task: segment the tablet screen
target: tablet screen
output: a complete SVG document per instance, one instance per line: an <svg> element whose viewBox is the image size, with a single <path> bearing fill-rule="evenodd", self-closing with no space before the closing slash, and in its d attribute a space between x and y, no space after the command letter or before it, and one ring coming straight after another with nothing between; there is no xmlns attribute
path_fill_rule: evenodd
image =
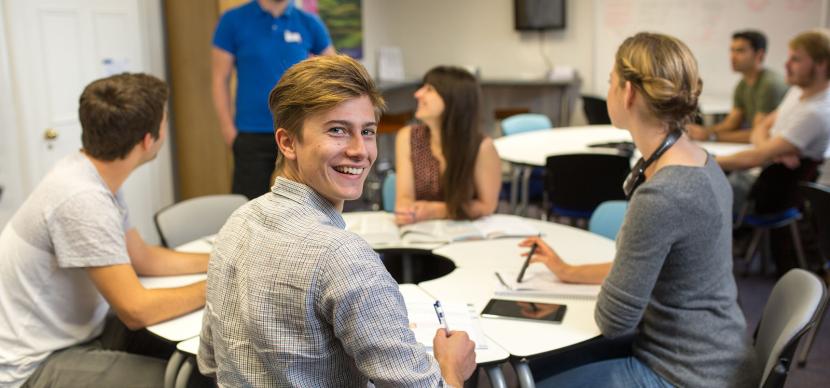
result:
<svg viewBox="0 0 830 388"><path fill-rule="evenodd" d="M492 318L506 318L561 323L567 309L566 305L555 304L524 301L520 301L496 299L491 299L480 315L483 317Z"/></svg>

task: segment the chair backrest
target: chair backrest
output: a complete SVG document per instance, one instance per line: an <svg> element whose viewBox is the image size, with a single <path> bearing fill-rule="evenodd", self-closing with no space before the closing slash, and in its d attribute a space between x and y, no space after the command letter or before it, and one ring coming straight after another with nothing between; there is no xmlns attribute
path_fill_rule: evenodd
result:
<svg viewBox="0 0 830 388"><path fill-rule="evenodd" d="M630 170L630 159L624 156L613 154L591 153L571 154L554 155L547 158L545 174L545 190L555 213L565 216L580 218L589 218L591 214L600 203L611 200L626 200L625 194L622 189L622 185Z"/></svg>
<svg viewBox="0 0 830 388"><path fill-rule="evenodd" d="M603 125L612 124L607 110L607 104L606 100L598 97L584 95L582 96L583 106L583 110L587 120L590 125Z"/></svg>
<svg viewBox="0 0 830 388"><path fill-rule="evenodd" d="M623 222L628 202L623 200L614 200L612 201L606 201L600 204L594 211L590 218L588 228L590 232L603 236L614 241Z"/></svg>
<svg viewBox="0 0 830 388"><path fill-rule="evenodd" d="M552 128L553 126L549 117L543 114L525 113L514 115L504 119L501 123L502 130L504 135L508 136L520 133Z"/></svg>
<svg viewBox="0 0 830 388"><path fill-rule="evenodd" d="M396 187L396 176L394 171L389 171L384 179L382 187L382 202L384 211L389 212L393 212L395 209Z"/></svg>
<svg viewBox="0 0 830 388"><path fill-rule="evenodd" d="M775 285L766 304L755 335L755 350L758 357L764 364L761 387L783 387L787 376L792 358L800 339L816 322L818 318L817 313L827 301L826 290L822 281L812 273L801 269L791 269Z"/></svg>
<svg viewBox="0 0 830 388"><path fill-rule="evenodd" d="M228 195L212 195L193 198L171 205L158 211L154 218L155 224L164 246L173 248L202 237L218 233L230 215L239 207L249 201L244 195L230 194Z"/></svg>
<svg viewBox="0 0 830 388"><path fill-rule="evenodd" d="M818 246L823 260L830 260L830 187L811 182L801 182L799 188L802 197L804 201L804 213L808 222L813 226L815 234L819 241Z"/></svg>

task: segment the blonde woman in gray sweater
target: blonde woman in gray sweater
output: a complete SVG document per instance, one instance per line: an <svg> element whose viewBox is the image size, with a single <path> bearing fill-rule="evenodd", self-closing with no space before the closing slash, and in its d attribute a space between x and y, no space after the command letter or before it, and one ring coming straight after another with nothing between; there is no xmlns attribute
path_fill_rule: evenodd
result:
<svg viewBox="0 0 830 388"><path fill-rule="evenodd" d="M642 157L623 186L631 201L617 241L617 252L613 263L584 266L571 266L561 260L553 249L537 238L526 240L523 245L540 244L531 262L542 262L565 282L603 283L595 311L595 321L607 339L634 333L631 356L584 364L539 382L539 386L629 387L633 386L734 387L756 386L759 378L754 351L748 339L745 320L736 302L736 288L732 273L731 242L731 189L714 158L692 142L682 130L696 108L702 85L695 59L686 45L675 38L661 34L641 33L625 40L618 50L609 81L608 109L613 125L629 131Z"/></svg>

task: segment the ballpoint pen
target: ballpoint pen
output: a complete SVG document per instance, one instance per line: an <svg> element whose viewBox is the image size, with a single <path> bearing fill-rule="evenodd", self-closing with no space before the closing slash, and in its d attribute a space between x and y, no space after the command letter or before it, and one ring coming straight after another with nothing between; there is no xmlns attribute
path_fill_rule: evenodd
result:
<svg viewBox="0 0 830 388"><path fill-rule="evenodd" d="M535 251L538 247L538 243L533 243L526 259L523 265L522 266L517 278L517 283L521 283L524 275L531 259L531 258L535 252Z"/></svg>
<svg viewBox="0 0 830 388"><path fill-rule="evenodd" d="M450 331L447 320L440 301L436 300L433 306L437 315L439 323L444 329L449 337Z"/></svg>

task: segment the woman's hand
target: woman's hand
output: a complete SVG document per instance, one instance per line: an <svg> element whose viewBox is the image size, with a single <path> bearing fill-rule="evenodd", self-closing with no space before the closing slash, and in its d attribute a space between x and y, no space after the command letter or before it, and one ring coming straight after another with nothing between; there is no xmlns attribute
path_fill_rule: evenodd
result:
<svg viewBox="0 0 830 388"><path fill-rule="evenodd" d="M531 247L534 243L538 246L530 260L530 263L542 263L559 278L562 279L566 277L566 273L570 268L571 266L564 262L558 254L539 237L535 236L526 239L519 244L520 247ZM529 252L521 254L522 257L526 257L529 253Z"/></svg>

